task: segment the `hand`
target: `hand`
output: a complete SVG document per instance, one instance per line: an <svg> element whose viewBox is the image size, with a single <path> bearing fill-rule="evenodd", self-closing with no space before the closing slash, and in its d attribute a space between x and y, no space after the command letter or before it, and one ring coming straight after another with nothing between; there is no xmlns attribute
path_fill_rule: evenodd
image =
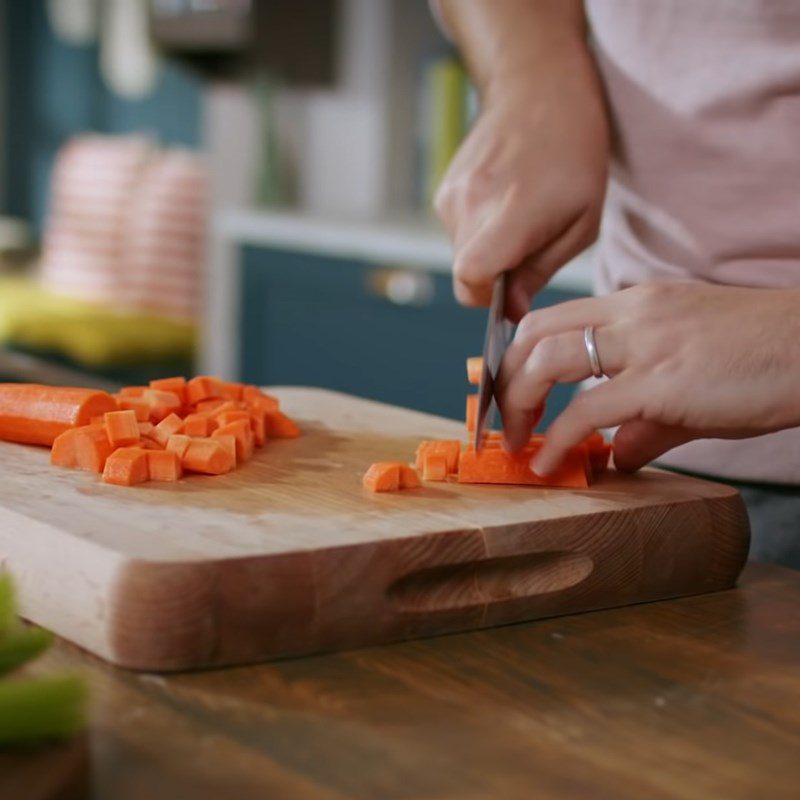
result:
<svg viewBox="0 0 800 800"><path fill-rule="evenodd" d="M555 383L580 381L592 375L583 339L584 326L594 326L597 348L603 370L611 379L578 395L548 429L545 441L532 466L535 472L546 475L556 468L568 449L596 429L620 426L613 441L617 469L633 472L673 447L698 438L744 438L800 425L800 291L725 287L691 283L649 283L599 298L577 300L530 313L523 320L505 357L497 384L507 446L517 451L530 436L532 414Z"/></svg>
<svg viewBox="0 0 800 800"><path fill-rule="evenodd" d="M586 248L596 237L607 178L608 138L604 106L592 66L577 57L562 69L554 66L538 79L535 72L497 82L497 90L485 92L483 113L450 166L435 198L435 207L454 245L454 286L457 299L465 305L488 305L495 276L510 270L506 302L508 317L517 323L529 309L532 297L562 265Z"/></svg>

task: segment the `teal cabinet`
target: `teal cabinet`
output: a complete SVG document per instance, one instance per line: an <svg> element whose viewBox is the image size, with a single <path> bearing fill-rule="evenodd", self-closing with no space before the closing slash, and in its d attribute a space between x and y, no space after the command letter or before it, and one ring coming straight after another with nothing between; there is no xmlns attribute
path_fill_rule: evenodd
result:
<svg viewBox="0 0 800 800"><path fill-rule="evenodd" d="M454 301L449 275L437 273L421 273L425 297L417 298L417 304L388 299L380 284L386 272L370 264L303 253L252 247L242 252L240 375L250 383L320 386L454 418L464 417L464 397L470 389L466 382L464 359L481 352L487 311L463 308ZM572 393L572 387L559 386L548 404L547 421L564 407ZM537 300L539 305L556 303L577 296L558 291L547 291Z"/></svg>

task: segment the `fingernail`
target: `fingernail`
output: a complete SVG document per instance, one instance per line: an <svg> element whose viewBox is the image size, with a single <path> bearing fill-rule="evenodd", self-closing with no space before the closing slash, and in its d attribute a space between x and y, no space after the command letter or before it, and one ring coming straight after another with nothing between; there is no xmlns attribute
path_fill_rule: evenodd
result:
<svg viewBox="0 0 800 800"><path fill-rule="evenodd" d="M544 477L551 473L550 466L547 460L543 458L539 453L530 461L530 467L533 472L540 477Z"/></svg>

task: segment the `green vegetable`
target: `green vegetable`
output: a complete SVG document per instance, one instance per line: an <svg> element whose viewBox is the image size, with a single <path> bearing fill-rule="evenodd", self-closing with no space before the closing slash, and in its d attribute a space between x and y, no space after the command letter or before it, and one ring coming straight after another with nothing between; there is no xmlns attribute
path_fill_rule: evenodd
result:
<svg viewBox="0 0 800 800"><path fill-rule="evenodd" d="M17 624L17 618L15 608L15 596L13 583L9 574L4 572L0 571L0 636L5 632Z"/></svg>
<svg viewBox="0 0 800 800"><path fill-rule="evenodd" d="M79 676L46 677L21 680L8 680L0 682L0 746L36 744L68 738L82 728L85 723L85 713L87 690L84 682Z"/></svg>
<svg viewBox="0 0 800 800"><path fill-rule="evenodd" d="M46 650L52 643L52 635L44 629L32 627L24 627L20 626L0 636L0 675L10 671L30 660Z"/></svg>

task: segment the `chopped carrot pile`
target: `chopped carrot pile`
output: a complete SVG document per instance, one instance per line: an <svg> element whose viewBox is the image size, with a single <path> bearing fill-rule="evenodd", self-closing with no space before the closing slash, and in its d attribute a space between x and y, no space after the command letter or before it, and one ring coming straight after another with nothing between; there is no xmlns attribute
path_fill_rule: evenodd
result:
<svg viewBox="0 0 800 800"><path fill-rule="evenodd" d="M526 446L516 453L508 453L502 446L502 433L489 431L484 434L481 448L477 452L472 443L464 445L457 440L422 440L416 451L415 466L423 481L439 482L450 481L467 484L525 485L570 488L587 488L607 470L612 448L599 431L595 432L569 452L557 472L547 476L540 476L532 471L530 464L544 440L543 434L533 434ZM402 488L401 471L406 466L395 462L382 462L372 465L364 476L363 485L372 491L392 491ZM468 437L475 431L478 408L478 395L467 395L466 426ZM467 358L467 377L470 384L479 385L483 366L482 357ZM543 406L536 415L540 418L544 410Z"/></svg>
<svg viewBox="0 0 800 800"><path fill-rule="evenodd" d="M253 386L227 382L208 376L199 376L188 381L181 377L153 380L149 386L125 387L114 395L94 390L24 384L0 384L0 440L49 446L53 465L99 473L105 482L129 487L149 480L175 482L186 472L214 475L226 474L253 456L255 448L264 446L270 439L299 437L301 430L280 408L278 399ZM416 471L408 467L398 473L398 483L409 486L420 484Z"/></svg>

